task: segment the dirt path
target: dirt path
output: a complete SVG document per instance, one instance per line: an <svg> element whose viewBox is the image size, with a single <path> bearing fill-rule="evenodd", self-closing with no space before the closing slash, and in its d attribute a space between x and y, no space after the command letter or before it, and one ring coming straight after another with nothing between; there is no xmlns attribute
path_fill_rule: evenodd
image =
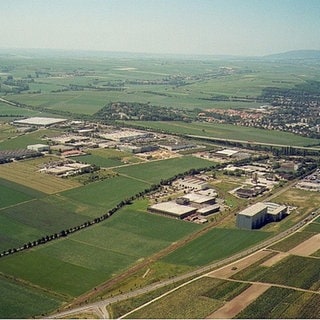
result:
<svg viewBox="0 0 320 320"><path fill-rule="evenodd" d="M237 261L222 268L216 270L208 274L209 277L228 278L229 278L236 273L248 267L263 258L270 254L270 251L264 250L255 253L249 256Z"/></svg>
<svg viewBox="0 0 320 320"><path fill-rule="evenodd" d="M309 256L311 255L320 249L320 233L313 236L307 240L298 245L289 251L289 253L294 255Z"/></svg>
<svg viewBox="0 0 320 320"><path fill-rule="evenodd" d="M268 284L252 284L249 288L244 291L239 295L227 303L222 307L213 313L206 318L213 319L231 319L244 309L261 295L268 289L272 286Z"/></svg>

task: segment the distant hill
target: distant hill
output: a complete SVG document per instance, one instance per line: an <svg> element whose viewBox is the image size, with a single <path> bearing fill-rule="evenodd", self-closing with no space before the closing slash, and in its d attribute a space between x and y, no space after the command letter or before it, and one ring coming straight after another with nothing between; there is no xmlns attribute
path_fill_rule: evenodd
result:
<svg viewBox="0 0 320 320"><path fill-rule="evenodd" d="M267 55L268 56L263 56L264 59L277 60L286 60L290 59L295 60L316 59L320 59L320 50L297 50L293 51L290 51L282 53Z"/></svg>

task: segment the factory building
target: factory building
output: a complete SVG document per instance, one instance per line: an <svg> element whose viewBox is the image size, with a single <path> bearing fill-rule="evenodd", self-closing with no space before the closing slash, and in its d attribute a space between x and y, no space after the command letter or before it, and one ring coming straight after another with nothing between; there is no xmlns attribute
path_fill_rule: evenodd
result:
<svg viewBox="0 0 320 320"><path fill-rule="evenodd" d="M47 127L58 124L60 124L64 123L68 121L67 119L54 118L42 117L32 117L30 118L19 120L14 120L13 123L14 125L25 126L26 126Z"/></svg>
<svg viewBox="0 0 320 320"><path fill-rule="evenodd" d="M182 204L188 204L196 208L202 208L202 207L214 204L216 203L215 197L204 195L196 193L191 193L184 195L176 200L177 203Z"/></svg>
<svg viewBox="0 0 320 320"><path fill-rule="evenodd" d="M210 186L207 182L197 178L193 177L186 177L186 178L178 180L178 184L180 187L187 188L195 190L205 190L209 188L210 188Z"/></svg>
<svg viewBox="0 0 320 320"><path fill-rule="evenodd" d="M168 201L170 202L164 202L152 205L148 209L150 212L164 215L179 219L182 219L196 212L197 208L190 207L185 205L180 205L173 201Z"/></svg>
<svg viewBox="0 0 320 320"><path fill-rule="evenodd" d="M238 228L249 229L257 229L261 227L266 224L267 210L267 205L263 204L264 203L259 202L245 209L237 214L236 221L236 225Z"/></svg>
<svg viewBox="0 0 320 320"><path fill-rule="evenodd" d="M197 213L203 216L206 216L210 214L219 212L220 210L220 206L218 204L215 204L211 205L201 208L197 210Z"/></svg>
<svg viewBox="0 0 320 320"><path fill-rule="evenodd" d="M28 145L27 148L29 150L31 150L39 152L45 152L49 151L49 145L43 144L36 144L32 145Z"/></svg>
<svg viewBox="0 0 320 320"><path fill-rule="evenodd" d="M282 220L287 214L287 208L286 206L268 202L263 203L259 202L251 206L238 213L236 219L236 225L238 228L249 229L257 229L261 227L270 222L276 222Z"/></svg>

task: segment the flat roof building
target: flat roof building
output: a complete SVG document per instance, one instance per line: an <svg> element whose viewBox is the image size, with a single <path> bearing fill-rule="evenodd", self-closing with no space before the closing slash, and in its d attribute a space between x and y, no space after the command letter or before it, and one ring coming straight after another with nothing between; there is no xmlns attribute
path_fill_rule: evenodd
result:
<svg viewBox="0 0 320 320"><path fill-rule="evenodd" d="M17 120L13 121L13 124L22 125L37 126L41 127L45 127L53 125L60 123L66 122L68 120L66 119L57 118L39 117L30 117L30 118L19 120Z"/></svg>
<svg viewBox="0 0 320 320"><path fill-rule="evenodd" d="M29 150L33 150L38 152L42 152L49 151L49 145L43 144L36 144L32 145L28 145L27 148Z"/></svg>
<svg viewBox="0 0 320 320"><path fill-rule="evenodd" d="M149 211L154 213L161 214L179 219L182 219L196 212L198 210L195 208L183 205L180 205L173 201L168 201L170 202L164 202L156 204L153 205L148 208Z"/></svg>
<svg viewBox="0 0 320 320"><path fill-rule="evenodd" d="M220 211L220 206L218 204L215 204L201 208L197 210L197 213L203 216L206 216L210 214L215 213Z"/></svg>
<svg viewBox="0 0 320 320"><path fill-rule="evenodd" d="M205 195L196 193L190 193L185 195L184 195L181 197L180 198L189 202L191 206L198 208L205 206L214 204L215 202L215 197Z"/></svg>
<svg viewBox="0 0 320 320"><path fill-rule="evenodd" d="M257 203L243 210L237 214L236 221L236 225L238 228L249 229L257 229L261 227L266 223L267 215L267 205L264 204L260 202Z"/></svg>
<svg viewBox="0 0 320 320"><path fill-rule="evenodd" d="M255 229L259 228L263 226L269 222L274 222L279 221L284 218L287 214L287 207L283 205L278 204L269 202L259 202L245 209L237 214L236 222L237 228L251 229Z"/></svg>

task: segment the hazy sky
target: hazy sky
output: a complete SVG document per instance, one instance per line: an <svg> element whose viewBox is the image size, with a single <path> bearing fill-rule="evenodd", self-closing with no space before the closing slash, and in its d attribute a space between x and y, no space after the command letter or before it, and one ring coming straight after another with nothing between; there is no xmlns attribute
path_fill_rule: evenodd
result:
<svg viewBox="0 0 320 320"><path fill-rule="evenodd" d="M40 48L73 49L156 53L213 54L262 55L300 49L320 49L320 0L0 0L0 48Z"/></svg>

